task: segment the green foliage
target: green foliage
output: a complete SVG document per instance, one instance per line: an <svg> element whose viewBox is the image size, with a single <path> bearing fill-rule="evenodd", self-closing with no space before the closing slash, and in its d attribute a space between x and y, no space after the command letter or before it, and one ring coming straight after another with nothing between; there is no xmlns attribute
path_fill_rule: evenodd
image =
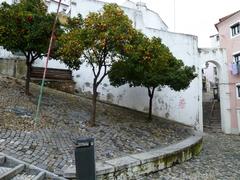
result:
<svg viewBox="0 0 240 180"><path fill-rule="evenodd" d="M68 32L75 28L75 29L78 28L82 28L83 23L83 19L81 14L77 14L79 15L77 17L73 17L73 18L68 17L67 21L67 25L66 23L65 27Z"/></svg>
<svg viewBox="0 0 240 180"><path fill-rule="evenodd" d="M2 46L6 49L12 52L21 52L25 55L26 59L27 68L26 89L26 94L29 94L29 87L30 69L33 62L38 58L45 55L47 52L52 31L52 26L55 18L54 14L47 14L47 8L42 0L21 0L20 3L15 3L11 5L4 3L0 4L0 46ZM55 34L55 38L63 31L60 29L60 25L58 22Z"/></svg>
<svg viewBox="0 0 240 180"><path fill-rule="evenodd" d="M71 68L74 69L79 69L81 64L84 62L90 65L94 76L93 81L93 110L91 122L91 125L94 125L95 121L95 108L96 104L97 90L98 86L107 75L109 67L122 56L121 54L126 46L128 46L129 43L135 30L133 29L132 24L127 15L125 15L122 9L116 4L108 4L104 6L102 11L90 13L85 19L81 20L81 16L68 22L71 23L70 28L67 28L67 31L62 35L57 44L59 48L58 53L57 53L61 60Z"/></svg>
<svg viewBox="0 0 240 180"><path fill-rule="evenodd" d="M145 36L140 32L135 32L130 44L127 45L123 51L121 61L114 62L109 73L109 78L112 86L120 86L127 83L131 86L143 86L148 89L149 101L149 118L151 121L152 115L152 101L155 89L159 86L161 87L168 86L174 90L179 91L188 87L190 83L196 76L195 72L194 67L189 67L184 65L182 61L175 58L170 51L167 46L162 43L160 38L152 37L154 38L150 39Z"/></svg>
<svg viewBox="0 0 240 180"><path fill-rule="evenodd" d="M23 53L27 56L30 52L35 55L36 58L46 53L48 48L51 32L52 25L54 20L54 15L47 14L47 10L45 4L40 0L22 0L21 2L16 4L10 5L3 3L0 8L0 45L9 50L13 52L17 51L21 51Z"/></svg>
<svg viewBox="0 0 240 180"><path fill-rule="evenodd" d="M121 61L114 63L109 74L110 81L113 86L120 86L128 82L132 86L143 86L149 88L155 88L159 86L168 86L173 89L177 91L184 89L188 87L192 79L196 77L193 67L184 66L183 62L175 58L170 51L167 46L162 43L160 38L153 37L152 40L148 38L141 33L137 32L134 37L135 37L129 46L125 47L125 51Z"/></svg>
<svg viewBox="0 0 240 180"><path fill-rule="evenodd" d="M114 4L108 4L103 7L103 11L91 13L82 21L78 18L70 20L69 22L74 22L72 27L61 37L58 43L60 48L58 52L62 61L70 67L77 70L82 62L86 62L94 66L110 66L112 62L118 58L120 50L127 44L131 35L133 30L131 22L118 5Z"/></svg>

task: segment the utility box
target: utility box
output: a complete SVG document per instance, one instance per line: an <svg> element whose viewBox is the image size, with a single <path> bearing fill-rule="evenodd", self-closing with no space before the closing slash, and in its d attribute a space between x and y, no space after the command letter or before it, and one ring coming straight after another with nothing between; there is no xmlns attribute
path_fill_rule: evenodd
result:
<svg viewBox="0 0 240 180"><path fill-rule="evenodd" d="M92 138L81 138L75 142L76 147L75 148L75 155L76 173L76 179L79 180L96 180L95 165L95 156L94 143L94 139Z"/></svg>

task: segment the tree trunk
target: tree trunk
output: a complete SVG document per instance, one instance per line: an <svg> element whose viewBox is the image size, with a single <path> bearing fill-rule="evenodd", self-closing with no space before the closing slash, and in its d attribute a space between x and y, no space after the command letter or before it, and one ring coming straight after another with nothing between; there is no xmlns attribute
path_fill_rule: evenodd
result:
<svg viewBox="0 0 240 180"><path fill-rule="evenodd" d="M152 89L152 91L150 87L148 87L149 102L149 106L148 119L150 122L152 119L152 102L154 94L155 88Z"/></svg>
<svg viewBox="0 0 240 180"><path fill-rule="evenodd" d="M25 85L25 94L29 96L30 94L29 90L30 86L30 82L31 68L31 64L28 59L26 64L27 66L27 71Z"/></svg>
<svg viewBox="0 0 240 180"><path fill-rule="evenodd" d="M148 120L151 121L152 119L152 100L153 96L150 96L149 99L149 107Z"/></svg>
<svg viewBox="0 0 240 180"><path fill-rule="evenodd" d="M96 103L98 94L97 91L97 86L94 82L93 86L93 90L92 103L92 111L91 118L89 124L90 128L91 127L95 126L96 112Z"/></svg>
<svg viewBox="0 0 240 180"><path fill-rule="evenodd" d="M13 74L13 77L16 78L16 77L17 71L16 73L17 69L17 60L14 60Z"/></svg>

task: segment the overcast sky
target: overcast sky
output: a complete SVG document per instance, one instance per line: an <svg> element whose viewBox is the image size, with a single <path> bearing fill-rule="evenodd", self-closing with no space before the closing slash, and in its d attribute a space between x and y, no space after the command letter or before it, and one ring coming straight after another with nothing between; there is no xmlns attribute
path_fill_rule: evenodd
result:
<svg viewBox="0 0 240 180"><path fill-rule="evenodd" d="M175 0L175 10L176 8L175 15L175 31L177 32L189 34L197 35L199 39L199 47L207 47L211 46L209 36L217 33L214 24L218 23L218 19L234 12L240 10L240 0ZM148 8L156 11L165 22L168 26L170 31L174 31L174 0L143 0L141 1L147 3ZM120 4L126 0L103 0L109 2L116 2ZM131 0L135 2L141 0Z"/></svg>

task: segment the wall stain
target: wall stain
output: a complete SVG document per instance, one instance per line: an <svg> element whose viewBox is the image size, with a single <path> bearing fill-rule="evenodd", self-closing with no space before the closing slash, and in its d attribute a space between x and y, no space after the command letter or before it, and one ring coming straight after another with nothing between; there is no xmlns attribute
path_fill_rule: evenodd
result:
<svg viewBox="0 0 240 180"><path fill-rule="evenodd" d="M165 118L168 118L170 115L168 111L166 114L165 112Z"/></svg>
<svg viewBox="0 0 240 180"><path fill-rule="evenodd" d="M86 87L91 87L91 83L87 82L84 83Z"/></svg>
<svg viewBox="0 0 240 180"><path fill-rule="evenodd" d="M107 101L109 102L113 102L114 98L114 95L112 93L108 93L107 96Z"/></svg>
<svg viewBox="0 0 240 180"><path fill-rule="evenodd" d="M117 96L117 103L119 104L121 100L122 102L123 98L123 94L121 94Z"/></svg>
<svg viewBox="0 0 240 180"><path fill-rule="evenodd" d="M109 86L106 82L105 84L104 82L103 87L105 87L105 88Z"/></svg>

